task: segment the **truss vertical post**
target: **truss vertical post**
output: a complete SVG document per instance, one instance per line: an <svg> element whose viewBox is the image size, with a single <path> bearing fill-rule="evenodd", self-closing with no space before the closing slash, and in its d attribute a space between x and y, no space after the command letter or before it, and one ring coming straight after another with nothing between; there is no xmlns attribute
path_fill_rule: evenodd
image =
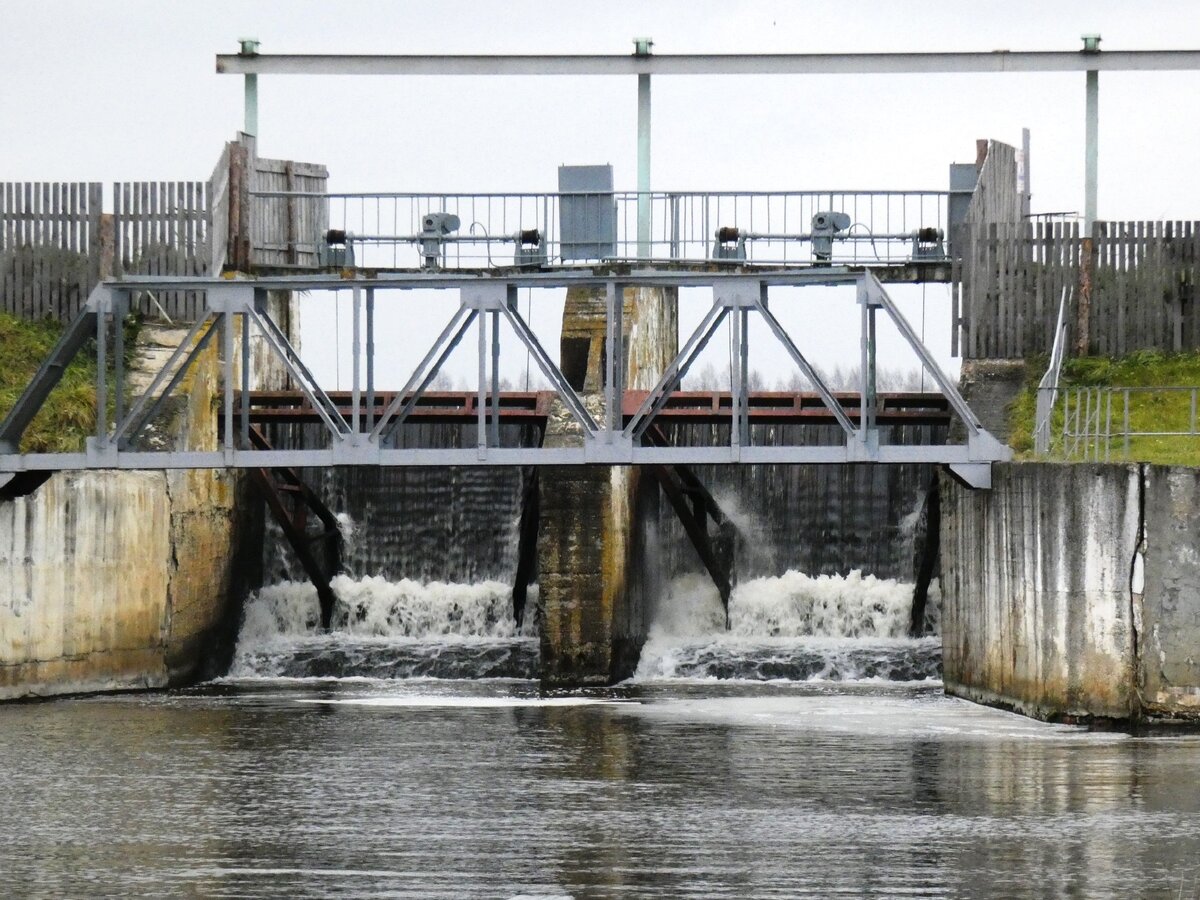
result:
<svg viewBox="0 0 1200 900"><path fill-rule="evenodd" d="M500 332L501 312L499 308L493 308L490 325L491 333L491 440L492 446L499 446L500 400L500 365L501 345ZM504 303L507 303L507 290Z"/></svg>
<svg viewBox="0 0 1200 900"><path fill-rule="evenodd" d="M129 295L123 292L119 292L113 296L114 351L113 355L114 377L114 422L118 423L122 421L124 414L124 384L125 380L124 363L125 346L123 325L124 321L124 312L127 305Z"/></svg>
<svg viewBox="0 0 1200 900"><path fill-rule="evenodd" d="M104 449L107 443L107 315L112 306L112 293L106 295L97 311L96 328L96 414L95 433L97 448Z"/></svg>
<svg viewBox="0 0 1200 900"><path fill-rule="evenodd" d="M748 417L749 361L748 335L749 327L749 308L744 306L737 311L740 319L740 344L739 348L740 382L741 387L737 399L737 427L740 434L740 446L750 446L750 437Z"/></svg>
<svg viewBox="0 0 1200 900"><path fill-rule="evenodd" d="M361 434L362 416L361 376L362 334L362 289L356 285L351 292L353 305L352 318L353 347L352 352L352 384L351 441L357 446Z"/></svg>
<svg viewBox="0 0 1200 900"><path fill-rule="evenodd" d="M741 421L740 408L742 392L741 335L743 321L740 308L735 308L729 317L730 327L729 333L731 368L731 421L730 442L732 447L737 448L741 446Z"/></svg>
<svg viewBox="0 0 1200 900"><path fill-rule="evenodd" d="M226 306L221 313L222 357L221 361L223 390L224 447L226 451L232 450L234 445L233 406L233 379L232 364L234 348L233 324L230 307Z"/></svg>
<svg viewBox="0 0 1200 900"><path fill-rule="evenodd" d="M625 370L623 340L624 285L611 281L606 284L605 405L606 415L605 443L612 444L615 436L623 428L623 415L622 404L624 393Z"/></svg>
<svg viewBox="0 0 1200 900"><path fill-rule="evenodd" d="M877 348L876 309L874 305L868 304L866 309L867 319L867 339L868 365L866 383L867 392L864 406L861 412L863 426L869 435L873 432L876 427L877 383Z"/></svg>
<svg viewBox="0 0 1200 900"><path fill-rule="evenodd" d="M367 287L366 292L366 419L365 430L369 432L374 428L375 403L374 358L375 354L374 335L374 317L375 291L374 287Z"/></svg>
<svg viewBox="0 0 1200 900"><path fill-rule="evenodd" d="M500 405L499 370L500 356L500 347L499 310L493 310L490 315L491 341L491 398L490 441L492 446L496 447L500 446L499 431Z"/></svg>
<svg viewBox="0 0 1200 900"><path fill-rule="evenodd" d="M860 399L858 438L861 443L870 447L873 438L874 378L875 353L874 342L875 325L872 304L873 299L864 278L860 278L858 284L858 301L860 305Z"/></svg>
<svg viewBox="0 0 1200 900"><path fill-rule="evenodd" d="M488 318L486 312L480 310L477 317L478 331L478 361L477 404L477 445L480 460L485 458L488 441L487 436L486 424L487 362L488 338L487 330Z"/></svg>
<svg viewBox="0 0 1200 900"><path fill-rule="evenodd" d="M240 446L244 448L250 448L250 429L249 414L251 381L250 370L251 361L250 344L250 316L243 312L241 316L241 396L239 429L240 437ZM257 309L265 298L265 291L256 288L252 301Z"/></svg>

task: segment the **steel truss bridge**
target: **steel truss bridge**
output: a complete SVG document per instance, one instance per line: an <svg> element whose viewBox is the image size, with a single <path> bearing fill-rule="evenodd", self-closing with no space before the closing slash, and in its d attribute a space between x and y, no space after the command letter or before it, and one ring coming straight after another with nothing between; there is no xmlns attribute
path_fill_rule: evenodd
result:
<svg viewBox="0 0 1200 900"><path fill-rule="evenodd" d="M473 274L449 272L209 278L136 276L100 283L0 427L0 481L65 469L249 469L342 466L471 466L918 463L943 464L972 487L990 487L990 463L1011 458L1011 449L989 434L871 271L832 266L823 268L739 271L581 270ZM853 285L859 307L861 383L856 403L849 404L832 392L772 310L773 288L814 285ZM747 379L751 358L748 335L750 317L759 317L809 382L825 416L842 429L842 441L831 445L758 445L749 425L757 416ZM518 310L518 288L602 288L606 297L606 352L602 405L576 391ZM916 355L962 426L963 444L909 445L880 441L880 397L875 388L876 328L880 314L892 323ZM634 395L624 385L623 315L625 287L710 287L711 305L652 390ZM282 329L268 314L268 291L344 291L353 291L352 390L336 401L317 382ZM499 390L500 321L507 323L579 430L576 446L505 447L499 440L504 398ZM205 311L141 396L127 405L122 320L135 292L203 291ZM417 363L405 385L382 402L374 380L375 303L416 288L438 290L450 315L443 330ZM420 419L418 411L442 365L472 329L476 332L478 386L474 397L475 447L417 448L398 446L399 429ZM665 446L651 429L678 407L683 376L727 320L732 364L728 404L717 404L715 418L729 422L728 442L718 446ZM135 444L180 385L193 363L217 340L221 367L218 450L142 450ZM72 359L95 338L97 430L80 453L19 453L21 437ZM253 383L251 340L255 335L287 372L310 413L328 432L327 447L273 450L255 438L251 415ZM109 374L114 378L113 416L107 415Z"/></svg>

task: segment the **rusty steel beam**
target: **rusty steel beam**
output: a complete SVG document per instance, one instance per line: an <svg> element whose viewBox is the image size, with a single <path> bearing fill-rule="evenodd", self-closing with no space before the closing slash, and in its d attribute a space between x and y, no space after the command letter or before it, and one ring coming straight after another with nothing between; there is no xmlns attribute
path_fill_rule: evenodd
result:
<svg viewBox="0 0 1200 900"><path fill-rule="evenodd" d="M750 424L822 424L835 421L817 393L809 392L760 391L747 393ZM885 424L947 424L952 416L947 399L940 394L916 392L879 393L875 420ZM728 392L698 391L674 391L657 417L678 424L721 424L729 420L733 396ZM249 417L254 424L291 424L317 422L318 414L300 391L259 391L250 393ZM430 423L474 422L478 413L478 398L474 392L425 392L409 416L408 421ZM552 391L502 392L499 396L499 418L501 423L544 423L555 395ZM648 391L628 390L622 397L623 418L628 423L644 401ZM857 421L861 402L859 393L839 392L834 395L850 420ZM329 397L341 416L348 422L353 412L350 392L329 392ZM377 391L375 398L375 413L387 407L396 394ZM241 413L240 395L234 411ZM484 411L490 421L490 411Z"/></svg>
<svg viewBox="0 0 1200 900"><path fill-rule="evenodd" d="M729 600L732 588L728 563L723 565L708 535L706 516L697 516L688 501L687 491L679 475L671 466L652 465L645 468L658 484L670 503L694 548L718 590L725 614L725 625L729 628Z"/></svg>
<svg viewBox="0 0 1200 900"><path fill-rule="evenodd" d="M276 521L318 595L322 629L329 630L336 598L330 583L333 576L340 567L341 534L336 517L313 490L301 479L294 469L284 467L248 469L251 479L259 490L268 509ZM250 428L249 435L251 445L259 450L271 450L271 444L257 428ZM316 514L324 529L320 535L310 536L306 530L307 515L310 511ZM316 542L326 542L324 566L313 551ZM293 497L290 512L284 496Z"/></svg>

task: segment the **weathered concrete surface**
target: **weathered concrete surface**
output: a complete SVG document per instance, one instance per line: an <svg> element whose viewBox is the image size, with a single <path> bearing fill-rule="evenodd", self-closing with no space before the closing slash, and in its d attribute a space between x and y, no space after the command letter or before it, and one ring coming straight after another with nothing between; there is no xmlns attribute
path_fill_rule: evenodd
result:
<svg viewBox="0 0 1200 900"><path fill-rule="evenodd" d="M161 649L169 575L169 507L164 477L157 473L58 473L34 494L0 506L0 699L68 691L154 686L165 683L166 671Z"/></svg>
<svg viewBox="0 0 1200 900"><path fill-rule="evenodd" d="M540 533L538 545L538 568L542 679L551 684L606 684L628 676L635 667L648 626L648 612L639 587L630 577L640 480L635 469L615 467L544 469L540 478ZM627 387L650 389L677 352L677 295L672 289L628 288L624 294L623 317ZM565 307L561 351L564 370L595 416L601 415L604 362L605 300L603 290L570 289ZM553 447L583 440L565 410L558 407L548 423L545 444Z"/></svg>
<svg viewBox="0 0 1200 900"><path fill-rule="evenodd" d="M960 389L971 408L979 418L984 428L1000 440L1007 441L1010 432L1009 419L1009 408L1023 388L1027 375L1027 365L1024 360L992 359L963 359L960 377ZM956 441L962 440L961 426L956 419L951 438Z"/></svg>
<svg viewBox="0 0 1200 900"><path fill-rule="evenodd" d="M1103 718L1130 719L1137 709L1134 676L1135 633L1130 583L1131 566L1140 536L1140 475L1137 467L1109 465L1003 464L994 466L991 491L972 491L942 476L942 623L944 679L947 693L1016 710L1042 719Z"/></svg>
<svg viewBox="0 0 1200 900"><path fill-rule="evenodd" d="M1145 521L1144 561L1134 573L1133 586L1135 592L1141 589L1138 637L1138 691L1144 717L1200 719L1200 469L1176 467L1143 466Z"/></svg>
<svg viewBox="0 0 1200 900"><path fill-rule="evenodd" d="M162 687L217 673L219 650L232 624L235 604L243 589L238 579L252 577L257 556L244 538L255 532L252 507L238 501L245 489L236 474L222 471L134 472L58 472L34 494L0 505L0 699L110 690ZM187 375L167 429L154 438L197 449L214 449L217 442L215 416L219 361L212 346Z"/></svg>
<svg viewBox="0 0 1200 900"><path fill-rule="evenodd" d="M946 692L1046 719L1106 718L1135 722L1174 719L1200 720L1200 470L1180 467L1085 464L1007 464L994 466L992 491L974 492L942 477L942 627Z"/></svg>

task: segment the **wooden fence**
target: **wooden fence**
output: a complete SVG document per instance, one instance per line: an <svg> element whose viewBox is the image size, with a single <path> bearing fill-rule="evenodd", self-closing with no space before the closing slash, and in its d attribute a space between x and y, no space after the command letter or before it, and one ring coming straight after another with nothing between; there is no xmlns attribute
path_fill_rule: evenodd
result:
<svg viewBox="0 0 1200 900"><path fill-rule="evenodd" d="M1084 244L1075 222L1015 223L963 228L956 240L954 302L958 343L965 358L1023 358L1050 350L1062 289L1069 290L1068 318L1073 331L1079 326L1078 303ZM1118 356L1142 349L1173 351L1200 349L1200 319L1196 307L1196 286L1200 276L1200 222L1096 222L1090 273L1093 288L1087 317L1088 354Z"/></svg>
<svg viewBox="0 0 1200 900"><path fill-rule="evenodd" d="M100 247L102 188L99 183L65 182L27 182L23 183L4 183L0 188L0 311L26 319L52 318L67 321L76 315L100 276Z"/></svg>
<svg viewBox="0 0 1200 900"><path fill-rule="evenodd" d="M133 275L159 275L204 276L209 274L211 257L209 188L206 182L130 182L113 184L114 276ZM134 310L147 317L194 322L203 309L203 296L197 291L161 291L134 295Z"/></svg>
<svg viewBox="0 0 1200 900"><path fill-rule="evenodd" d="M255 198L253 190L324 193L328 175L325 166L256 158L252 139L243 139L226 144L209 181L157 182L120 182L112 185L112 214L104 214L101 183L7 183L0 185L0 311L28 319L52 318L66 323L77 315L94 286L104 278L137 275L206 276L231 268L249 272L260 266L316 266L314 236L326 230L327 210L320 198ZM168 291L135 295L135 310L147 317L183 322L194 321L204 308L201 292Z"/></svg>
<svg viewBox="0 0 1200 900"><path fill-rule="evenodd" d="M277 267L285 266L316 267L317 262L315 249L319 238L328 229L328 203L321 197L272 197L254 196L252 209L250 241L255 265ZM281 160L255 159L252 189L256 192L291 192L321 194L326 192L328 172L325 166Z"/></svg>

